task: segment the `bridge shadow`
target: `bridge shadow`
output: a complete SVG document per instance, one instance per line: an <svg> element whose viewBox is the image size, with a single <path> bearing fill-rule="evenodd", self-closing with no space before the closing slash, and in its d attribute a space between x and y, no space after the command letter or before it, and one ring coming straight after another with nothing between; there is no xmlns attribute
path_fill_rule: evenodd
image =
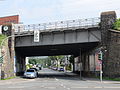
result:
<svg viewBox="0 0 120 90"><path fill-rule="evenodd" d="M55 78L60 80L64 79L62 80L70 80L74 81L72 80L79 81L80 81L79 75L78 74L68 73L61 72L59 73L39 73L39 74L37 78L47 78L54 79Z"/></svg>

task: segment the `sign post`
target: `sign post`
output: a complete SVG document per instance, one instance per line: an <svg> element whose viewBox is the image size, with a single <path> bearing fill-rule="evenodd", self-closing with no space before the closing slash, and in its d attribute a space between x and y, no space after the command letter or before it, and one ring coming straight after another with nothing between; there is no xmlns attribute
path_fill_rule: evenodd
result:
<svg viewBox="0 0 120 90"><path fill-rule="evenodd" d="M82 63L79 63L79 67L80 75L80 80L82 80Z"/></svg>
<svg viewBox="0 0 120 90"><path fill-rule="evenodd" d="M98 54L98 58L100 66L100 80L102 83L102 77L103 71L102 70L102 66L103 54L101 50Z"/></svg>
<svg viewBox="0 0 120 90"><path fill-rule="evenodd" d="M100 80L102 83L102 72L103 74L102 67L102 63L100 63Z"/></svg>

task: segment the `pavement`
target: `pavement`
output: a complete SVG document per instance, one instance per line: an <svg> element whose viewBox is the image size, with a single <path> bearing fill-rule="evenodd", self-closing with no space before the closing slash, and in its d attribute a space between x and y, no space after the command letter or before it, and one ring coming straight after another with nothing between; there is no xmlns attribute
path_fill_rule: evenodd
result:
<svg viewBox="0 0 120 90"><path fill-rule="evenodd" d="M19 77L13 78L15 79L5 80L0 80L0 90L28 90L26 89L31 90L57 90L55 89L60 90L78 90L82 89L86 90L91 89L89 90L94 90L98 89L103 90L120 90L120 82L116 81L113 81L103 80L103 82L100 82L100 80L95 78L83 78L82 76L82 80L78 77L80 76L71 72L62 72L54 71L50 69L44 69L39 72L39 77L35 79L28 79Z"/></svg>

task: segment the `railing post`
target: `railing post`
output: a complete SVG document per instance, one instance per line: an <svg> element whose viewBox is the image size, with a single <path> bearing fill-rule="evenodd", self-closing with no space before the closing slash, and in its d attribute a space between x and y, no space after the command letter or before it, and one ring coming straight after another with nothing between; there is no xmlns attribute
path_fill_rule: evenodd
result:
<svg viewBox="0 0 120 90"><path fill-rule="evenodd" d="M69 21L66 21L67 25L67 30L69 27Z"/></svg>
<svg viewBox="0 0 120 90"><path fill-rule="evenodd" d="M81 22L80 18L78 21L79 23L79 27L80 29Z"/></svg>
<svg viewBox="0 0 120 90"><path fill-rule="evenodd" d="M46 30L46 23L44 23L44 30Z"/></svg>
<svg viewBox="0 0 120 90"><path fill-rule="evenodd" d="M33 30L35 30L35 24L33 24Z"/></svg>
<svg viewBox="0 0 120 90"><path fill-rule="evenodd" d="M57 22L55 22L55 29L57 29Z"/></svg>

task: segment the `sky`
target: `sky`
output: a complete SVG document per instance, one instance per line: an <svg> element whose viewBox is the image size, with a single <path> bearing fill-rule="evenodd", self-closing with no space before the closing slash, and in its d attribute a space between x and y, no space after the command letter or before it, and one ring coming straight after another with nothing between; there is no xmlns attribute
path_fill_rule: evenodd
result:
<svg viewBox="0 0 120 90"><path fill-rule="evenodd" d="M88 18L100 17L100 13L106 11L116 11L118 19L119 17L120 19L120 0L0 0L0 17L15 15L19 15L20 17L20 22L23 22L25 24L36 24L50 22L60 21L71 20L77 19Z"/></svg>

